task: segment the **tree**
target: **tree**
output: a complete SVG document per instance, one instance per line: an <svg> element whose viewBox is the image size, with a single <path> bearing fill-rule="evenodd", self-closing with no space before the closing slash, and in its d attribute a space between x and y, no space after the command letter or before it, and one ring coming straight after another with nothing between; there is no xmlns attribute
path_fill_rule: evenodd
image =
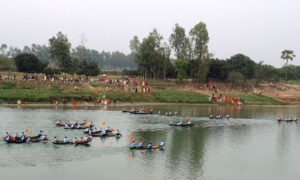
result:
<svg viewBox="0 0 300 180"><path fill-rule="evenodd" d="M288 61L290 60L292 61L296 56L292 50L284 50L283 52L282 50L281 59L282 59L286 61L286 67L285 78L285 82L287 82L287 75L288 65Z"/></svg>
<svg viewBox="0 0 300 180"><path fill-rule="evenodd" d="M7 45L6 44L2 44L0 47L0 55L2 56L6 56Z"/></svg>
<svg viewBox="0 0 300 180"><path fill-rule="evenodd" d="M97 65L98 64L92 61L91 62L84 60L83 59L80 63L80 69L78 73L79 74L83 74L87 76L96 76L100 74L100 70Z"/></svg>
<svg viewBox="0 0 300 180"><path fill-rule="evenodd" d="M207 45L209 41L208 30L207 32L206 24L202 22L201 22L197 24L190 30L190 32L189 33L191 37L191 41L192 39L191 45L193 48L192 60L191 65L191 76L192 76L194 80L198 81L202 78L205 77L200 73L200 69L204 69L202 68L205 67L206 70L208 66L202 66L208 63L201 64L201 61L204 59L209 59L210 57L208 50L208 46Z"/></svg>
<svg viewBox="0 0 300 180"><path fill-rule="evenodd" d="M187 77L187 73L189 62L185 60L176 60L175 63L175 65L177 73L177 79L179 83L183 83L185 78Z"/></svg>
<svg viewBox="0 0 300 180"><path fill-rule="evenodd" d="M72 65L70 53L71 43L69 43L67 36L63 34L60 32L58 32L56 37L51 37L53 38L49 39L50 48L49 50L52 58L56 61L63 72L70 72L71 74L72 69Z"/></svg>
<svg viewBox="0 0 300 180"><path fill-rule="evenodd" d="M182 27L178 25L180 24L175 24L175 28L173 28L173 32L170 36L169 41L171 45L175 52L175 57L176 55L177 59L187 59L189 51L188 50L190 44L188 39L185 34L185 29Z"/></svg>
<svg viewBox="0 0 300 180"><path fill-rule="evenodd" d="M27 53L22 53L24 54L20 54L15 57L15 62L17 69L19 72L34 73L39 73L43 71L43 69L48 65L46 64L41 63L39 59L33 54Z"/></svg>
<svg viewBox="0 0 300 180"><path fill-rule="evenodd" d="M255 71L255 69L256 63L247 56L246 56L242 54L237 54L233 56L228 60L227 61L227 67L230 73L231 72L238 72L242 73L245 78L244 79L245 83L246 82L246 78L249 79L251 79L252 78Z"/></svg>

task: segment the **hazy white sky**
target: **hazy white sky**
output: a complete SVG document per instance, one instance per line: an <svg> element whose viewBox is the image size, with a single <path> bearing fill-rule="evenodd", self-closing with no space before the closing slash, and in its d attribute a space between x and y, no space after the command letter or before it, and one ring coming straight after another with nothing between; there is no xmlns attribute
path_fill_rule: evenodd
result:
<svg viewBox="0 0 300 180"><path fill-rule="evenodd" d="M157 28L167 42L175 23L178 23L185 28L187 33L197 22L204 21L207 25L210 37L209 50L218 58L228 58L237 53L243 53L257 62L262 60L266 63L279 67L283 65L283 61L279 58L283 49L293 49L297 57L291 64L300 65L300 0L294 0L104 0L0 0L0 44L5 43L12 46L22 47L33 43L42 44L48 44L48 39L60 31L66 34L74 47L80 44L81 35L84 34L87 40L85 46L101 51L113 51L118 50L129 54L129 42L134 35L138 35L140 39L148 35L153 28Z"/></svg>

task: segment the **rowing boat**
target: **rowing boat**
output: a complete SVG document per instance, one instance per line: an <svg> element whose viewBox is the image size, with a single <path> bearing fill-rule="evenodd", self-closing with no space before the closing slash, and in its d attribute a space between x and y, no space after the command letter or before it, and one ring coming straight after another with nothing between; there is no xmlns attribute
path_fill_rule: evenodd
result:
<svg viewBox="0 0 300 180"><path fill-rule="evenodd" d="M129 149L134 150L149 150L158 149L163 150L163 147L159 146L152 146L150 149L146 146L144 146L140 147L137 146L133 147L129 147Z"/></svg>
<svg viewBox="0 0 300 180"><path fill-rule="evenodd" d="M153 112L147 112L149 113L143 112L145 113L135 112L129 112L132 114L144 115L153 114Z"/></svg>
<svg viewBox="0 0 300 180"><path fill-rule="evenodd" d="M169 126L173 126L184 127L190 127L194 125L191 123L189 124L180 124L182 125L174 124L169 124Z"/></svg>
<svg viewBox="0 0 300 180"><path fill-rule="evenodd" d="M117 138L122 136L121 132L120 134L108 133L107 133L103 135L99 134L93 134L90 136L95 137L117 137Z"/></svg>
<svg viewBox="0 0 300 180"><path fill-rule="evenodd" d="M287 120L281 119L283 120L276 120L279 122L297 122L299 120L297 119Z"/></svg>

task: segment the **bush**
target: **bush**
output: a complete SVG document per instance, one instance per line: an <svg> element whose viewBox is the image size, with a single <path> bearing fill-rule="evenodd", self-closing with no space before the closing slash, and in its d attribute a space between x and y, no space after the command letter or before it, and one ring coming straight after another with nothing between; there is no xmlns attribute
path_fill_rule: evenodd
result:
<svg viewBox="0 0 300 180"><path fill-rule="evenodd" d="M17 87L15 83L9 82L3 82L2 85L2 89L15 89Z"/></svg>

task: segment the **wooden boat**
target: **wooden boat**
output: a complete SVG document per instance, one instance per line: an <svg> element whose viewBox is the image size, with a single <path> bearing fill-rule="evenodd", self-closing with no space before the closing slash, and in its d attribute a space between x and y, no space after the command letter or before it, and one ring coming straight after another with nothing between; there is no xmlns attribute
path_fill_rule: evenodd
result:
<svg viewBox="0 0 300 180"><path fill-rule="evenodd" d="M80 128L76 126L72 127L74 128L70 127L64 127L64 129L85 129L90 127L82 126Z"/></svg>
<svg viewBox="0 0 300 180"><path fill-rule="evenodd" d="M107 133L103 135L99 134L92 134L92 137L117 137L117 138L122 136L122 134L121 133L117 135L118 134L111 133Z"/></svg>
<svg viewBox="0 0 300 180"><path fill-rule="evenodd" d="M92 140L93 139L89 137L87 141L82 140L78 140L75 144L76 145L86 145L90 144L90 143Z"/></svg>
<svg viewBox="0 0 300 180"><path fill-rule="evenodd" d="M56 126L65 126L66 124L66 122L63 122L59 124L56 124ZM86 125L86 123L82 122L84 123L79 123L75 125L77 126L79 124L82 126ZM72 123L71 122L71 124L72 124Z"/></svg>
<svg viewBox="0 0 300 180"><path fill-rule="evenodd" d="M99 134L103 131L101 129L100 131L96 131L96 132L91 131L91 134ZM86 134L88 134L90 132L88 131L82 131Z"/></svg>
<svg viewBox="0 0 300 180"><path fill-rule="evenodd" d="M152 148L150 149L147 148L149 147L145 146L140 147L136 146L137 147L128 147L132 150L148 150L158 149L163 150L163 147L159 146L152 146Z"/></svg>
<svg viewBox="0 0 300 180"><path fill-rule="evenodd" d="M66 144L71 145L74 143L71 141L64 142L63 140L59 140L55 142L51 142L54 144L61 145L68 145Z"/></svg>
<svg viewBox="0 0 300 180"><path fill-rule="evenodd" d="M287 120L281 119L276 121L281 122L297 122L299 120L297 119Z"/></svg>
<svg viewBox="0 0 300 180"><path fill-rule="evenodd" d="M10 143L19 143L17 144L23 143L27 143L27 139L29 138L25 138L23 141L20 137L17 137L14 141L11 137L9 141L7 141L4 137L3 139L5 142ZM45 140L44 140L40 138L38 138L32 139L31 137L30 142L32 143L43 142L47 142L49 141L47 137Z"/></svg>
<svg viewBox="0 0 300 180"><path fill-rule="evenodd" d="M136 112L129 112L132 114L144 115L153 114L153 112L142 112L144 113Z"/></svg>
<svg viewBox="0 0 300 180"><path fill-rule="evenodd" d="M173 126L184 127L190 127L194 125L191 123L189 124L180 124L182 125L174 124L169 124L169 126Z"/></svg>

